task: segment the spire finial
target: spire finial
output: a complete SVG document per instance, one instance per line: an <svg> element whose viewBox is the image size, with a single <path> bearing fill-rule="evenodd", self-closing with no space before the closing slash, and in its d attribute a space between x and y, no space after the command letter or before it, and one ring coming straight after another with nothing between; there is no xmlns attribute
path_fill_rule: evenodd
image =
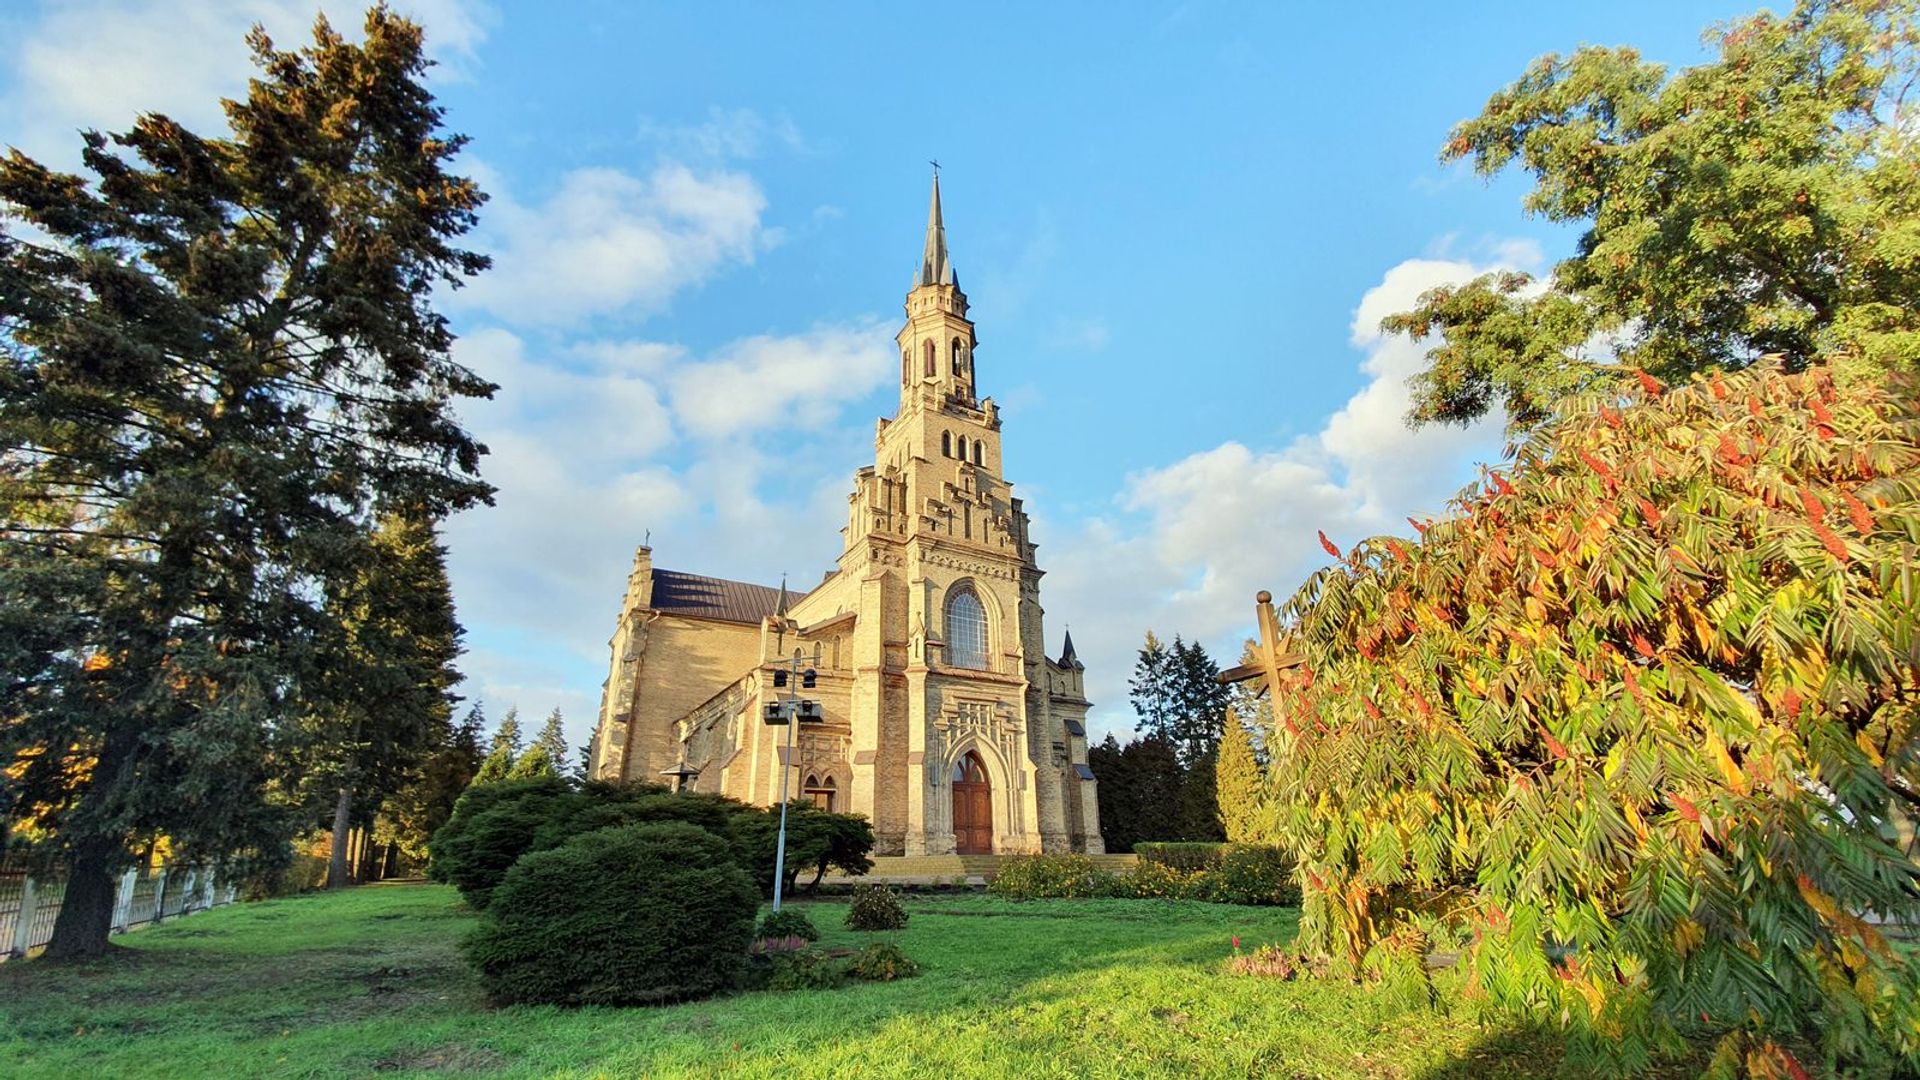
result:
<svg viewBox="0 0 1920 1080"><path fill-rule="evenodd" d="M789 596L787 585L787 575L783 572L781 585L776 607L775 615L783 618L788 614Z"/></svg>

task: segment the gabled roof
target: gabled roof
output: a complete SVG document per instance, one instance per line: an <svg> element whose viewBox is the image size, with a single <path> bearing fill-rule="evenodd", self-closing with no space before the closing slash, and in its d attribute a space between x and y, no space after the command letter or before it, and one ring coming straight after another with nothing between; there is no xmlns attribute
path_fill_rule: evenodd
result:
<svg viewBox="0 0 1920 1080"><path fill-rule="evenodd" d="M757 624L765 617L774 614L780 603L782 591L778 588L656 568L652 572L652 607L662 612L738 623Z"/></svg>

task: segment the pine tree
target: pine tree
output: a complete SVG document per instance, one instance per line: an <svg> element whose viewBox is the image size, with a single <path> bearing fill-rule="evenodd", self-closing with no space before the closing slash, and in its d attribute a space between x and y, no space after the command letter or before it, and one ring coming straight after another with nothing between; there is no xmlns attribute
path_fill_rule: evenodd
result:
<svg viewBox="0 0 1920 1080"><path fill-rule="evenodd" d="M517 758L522 750L522 735L517 712L517 706L511 706L503 717L490 745L490 753L505 748L510 758Z"/></svg>
<svg viewBox="0 0 1920 1080"><path fill-rule="evenodd" d="M18 763L0 778L0 806L50 836L68 876L49 956L92 956L106 951L116 871L161 835L184 857L222 861L230 872L277 856L305 815L284 793L295 792L305 728L282 722L303 710L287 697L310 667L304 654L328 631L327 584L342 580L376 514L403 509L429 522L490 497L476 473L482 449L459 425L452 403L494 389L448 357L452 338L431 297L486 267L486 257L455 248L483 199L472 182L444 171L465 140L441 130L442 113L420 82L427 65L418 26L376 7L355 44L318 22L309 48L280 52L257 28L248 38L261 73L227 110L232 137L204 139L162 115L144 114L121 136L84 133L87 178L57 174L18 153L0 161L0 223L16 217L34 230L0 242L0 608L9 640L0 645L0 760Z"/></svg>
<svg viewBox="0 0 1920 1080"><path fill-rule="evenodd" d="M1249 731L1233 712L1229 711L1224 734L1219 747L1215 770L1218 808L1226 839L1239 844L1261 841L1261 805L1264 798L1264 774L1256 757Z"/></svg>

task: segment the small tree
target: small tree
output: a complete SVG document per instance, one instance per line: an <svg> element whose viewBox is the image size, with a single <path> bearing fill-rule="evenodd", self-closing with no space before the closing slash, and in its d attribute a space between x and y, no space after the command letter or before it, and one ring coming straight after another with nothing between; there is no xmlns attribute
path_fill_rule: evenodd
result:
<svg viewBox="0 0 1920 1080"><path fill-rule="evenodd" d="M544 744L534 743L515 761L506 778L515 780L537 777L561 777L557 762L549 755L548 749Z"/></svg>
<svg viewBox="0 0 1920 1080"><path fill-rule="evenodd" d="M494 735L488 752L481 762L471 782L475 785L494 783L508 778L521 755L520 730L517 715L517 707L509 707Z"/></svg>

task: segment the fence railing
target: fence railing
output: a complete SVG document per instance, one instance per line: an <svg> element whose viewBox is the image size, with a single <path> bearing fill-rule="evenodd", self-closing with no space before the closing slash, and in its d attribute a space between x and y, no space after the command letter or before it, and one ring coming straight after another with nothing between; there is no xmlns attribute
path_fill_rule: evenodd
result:
<svg viewBox="0 0 1920 1080"><path fill-rule="evenodd" d="M121 933L235 901L238 886L216 880L215 874L204 866L159 866L126 870L117 882L112 918L112 932ZM64 900L66 881L58 876L34 876L18 863L0 863L0 950L0 960L23 956L49 943Z"/></svg>

